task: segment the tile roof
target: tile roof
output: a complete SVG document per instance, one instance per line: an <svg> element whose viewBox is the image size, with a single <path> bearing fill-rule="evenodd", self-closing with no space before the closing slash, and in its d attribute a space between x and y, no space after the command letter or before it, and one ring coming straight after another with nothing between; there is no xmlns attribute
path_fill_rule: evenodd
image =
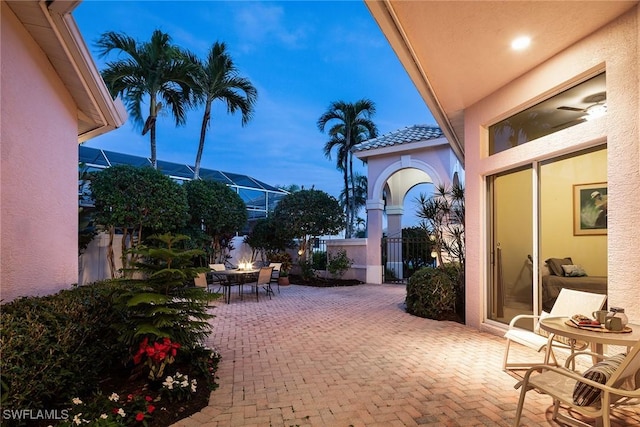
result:
<svg viewBox="0 0 640 427"><path fill-rule="evenodd" d="M386 147L440 138L444 136L442 131L438 126L414 125L397 131L389 133L373 139L368 140L354 146L353 150L354 152Z"/></svg>

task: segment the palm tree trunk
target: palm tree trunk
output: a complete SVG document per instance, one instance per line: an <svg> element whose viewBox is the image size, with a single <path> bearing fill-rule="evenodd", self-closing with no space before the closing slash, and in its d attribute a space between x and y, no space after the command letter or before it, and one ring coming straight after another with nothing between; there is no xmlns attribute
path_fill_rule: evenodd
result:
<svg viewBox="0 0 640 427"><path fill-rule="evenodd" d="M205 105L205 110L201 126L200 137L198 149L195 162L194 171L194 175L193 179L196 180L199 178L199 173L201 161L205 140L207 128L209 124L210 118L211 105L211 101L207 101Z"/></svg>
<svg viewBox="0 0 640 427"><path fill-rule="evenodd" d="M150 150L152 167L157 170L157 163L156 140L156 122L158 110L157 107L155 94L151 94L150 101L149 129L150 133Z"/></svg>
<svg viewBox="0 0 640 427"><path fill-rule="evenodd" d="M353 155L350 151L349 156L349 168L350 178L351 184L352 196L350 200L351 204L350 209L351 210L350 215L350 221L349 228L350 226L351 235L353 235L354 223L356 217L355 206L355 179L353 169Z"/></svg>
<svg viewBox="0 0 640 427"><path fill-rule="evenodd" d="M345 238L349 238L351 237L349 229L350 217L349 200L350 202L349 191L349 187L348 172L347 165L345 162L344 172L344 176L345 198Z"/></svg>
<svg viewBox="0 0 640 427"><path fill-rule="evenodd" d="M349 157L348 152L344 160L345 177L345 207L346 213L345 238L352 238L351 226L352 216L351 203L351 198L349 186L349 164L347 161ZM351 145L351 129L349 123L346 126L345 138L345 142L347 151Z"/></svg>

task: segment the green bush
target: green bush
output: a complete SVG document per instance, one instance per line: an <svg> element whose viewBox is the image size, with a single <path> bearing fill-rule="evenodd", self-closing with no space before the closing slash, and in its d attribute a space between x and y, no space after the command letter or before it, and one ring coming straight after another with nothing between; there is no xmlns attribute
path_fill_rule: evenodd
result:
<svg viewBox="0 0 640 427"><path fill-rule="evenodd" d="M329 253L327 266L327 270L331 273L334 278L342 277L346 271L350 268L354 261L347 257L346 249L341 249L334 255Z"/></svg>
<svg viewBox="0 0 640 427"><path fill-rule="evenodd" d="M455 269L443 268L424 267L412 275L407 286L406 307L408 313L421 317L435 319L439 320L444 318L455 311L456 295L456 284L452 277L452 273Z"/></svg>
<svg viewBox="0 0 640 427"><path fill-rule="evenodd" d="M327 253L324 251L321 251L317 252L313 252L312 257L312 261L313 269L318 270L326 270L327 268Z"/></svg>
<svg viewBox="0 0 640 427"><path fill-rule="evenodd" d="M26 297L4 304L0 316L0 348L2 355L0 366L2 385L2 409L28 409L55 408L59 402L68 402L74 397L94 389L101 375L123 360L125 353L117 341L117 336L110 326L118 321L118 313L113 310L111 297L114 286L112 282L101 282L90 285L77 287L44 297Z"/></svg>

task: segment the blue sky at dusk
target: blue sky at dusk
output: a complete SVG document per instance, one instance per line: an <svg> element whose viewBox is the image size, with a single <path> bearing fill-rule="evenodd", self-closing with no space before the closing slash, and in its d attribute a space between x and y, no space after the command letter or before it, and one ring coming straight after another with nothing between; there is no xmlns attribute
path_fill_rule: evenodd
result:
<svg viewBox="0 0 640 427"><path fill-rule="evenodd" d="M253 119L243 128L240 114L229 115L222 103L215 103L202 159L202 167L249 175L272 185L296 184L323 190L337 197L342 187L341 173L335 168L335 158L328 160L322 152L328 137L317 129L316 122L334 100L352 102L369 97L376 105L377 111L373 119L382 135L415 124L436 125L435 121L364 3L360 1L259 1L114 1L84 0L73 13L84 38L100 70L107 60L116 58L115 53L100 59L94 43L106 31L123 32L139 41L148 41L154 29L159 29L171 36L174 44L190 50L203 59L214 41L224 42L242 76L248 78L259 91ZM195 162L202 112L200 108L189 113L186 126L176 128L170 115L159 116L157 130L158 159L190 164ZM142 136L129 120L119 129L87 142L87 146L148 157L150 152L148 135ZM357 160L360 171L365 174L365 167Z"/></svg>

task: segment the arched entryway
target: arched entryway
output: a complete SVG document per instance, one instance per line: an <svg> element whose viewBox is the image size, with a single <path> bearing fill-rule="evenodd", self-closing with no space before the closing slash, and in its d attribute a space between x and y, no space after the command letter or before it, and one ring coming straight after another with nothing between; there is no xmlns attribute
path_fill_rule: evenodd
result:
<svg viewBox="0 0 640 427"><path fill-rule="evenodd" d="M387 235L400 235L402 228L402 217L405 213L405 197L412 188L421 183L428 183L450 185L455 173L463 174L461 165L440 129L433 126L412 126L362 143L355 147L354 154L367 163L368 192L367 209L367 231L366 282L371 283L382 283L384 267L382 263L381 248L385 215L387 224ZM384 260L388 268L394 268L400 273L398 256L391 260Z"/></svg>

